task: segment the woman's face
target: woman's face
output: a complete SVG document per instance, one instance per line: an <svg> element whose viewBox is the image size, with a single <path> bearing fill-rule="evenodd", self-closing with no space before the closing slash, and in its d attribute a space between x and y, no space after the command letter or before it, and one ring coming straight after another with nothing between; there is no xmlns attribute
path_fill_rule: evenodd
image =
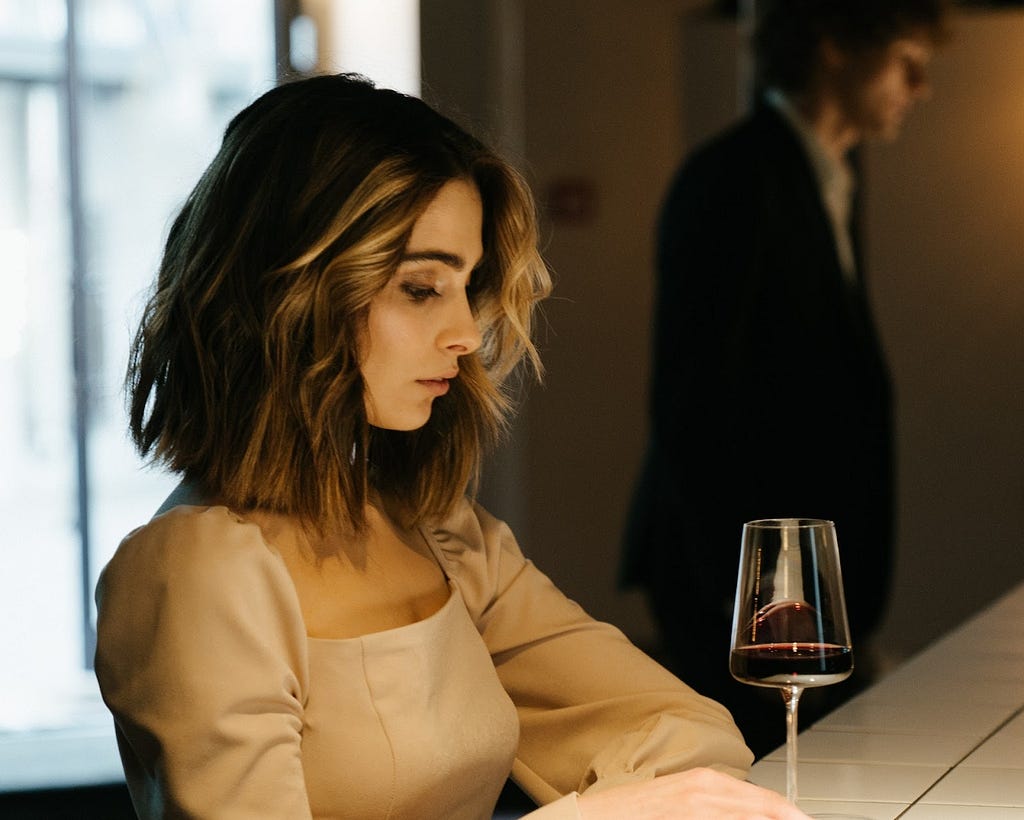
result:
<svg viewBox="0 0 1024 820"><path fill-rule="evenodd" d="M468 299L469 277L482 258L482 202L474 182L454 179L443 186L416 222L396 273L370 303L367 335L360 366L365 385L366 408L369 422L376 427L395 430L412 430L422 427L429 419L434 399L447 393L450 380L457 376L460 357L478 350L482 338Z"/></svg>

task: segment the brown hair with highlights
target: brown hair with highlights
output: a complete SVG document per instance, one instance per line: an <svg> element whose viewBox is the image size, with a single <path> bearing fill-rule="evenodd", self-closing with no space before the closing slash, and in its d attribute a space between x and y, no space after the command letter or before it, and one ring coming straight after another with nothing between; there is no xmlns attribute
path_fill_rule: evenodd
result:
<svg viewBox="0 0 1024 820"><path fill-rule="evenodd" d="M502 431L510 406L506 383L521 361L539 378L542 369L530 336L534 307L551 289L549 274L538 252L535 207L527 185L510 165L420 99L375 86L356 75L329 75L288 82L259 97L229 123L220 150L171 225L156 285L133 343L127 377L131 433L138 450L228 506L291 514L318 531L363 528L365 503L373 492L402 510L408 525L447 513L475 478L483 449ZM358 348L370 300L393 276L416 219L446 182L469 179L479 188L484 210L484 260L473 276L471 301L484 339L479 351L460 359L460 373L448 394L435 400L429 423L412 432L377 429L367 424Z"/></svg>

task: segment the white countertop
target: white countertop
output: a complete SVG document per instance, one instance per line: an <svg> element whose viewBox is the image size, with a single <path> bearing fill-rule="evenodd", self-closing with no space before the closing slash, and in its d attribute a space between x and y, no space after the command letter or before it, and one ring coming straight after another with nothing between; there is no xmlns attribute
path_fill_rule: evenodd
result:
<svg viewBox="0 0 1024 820"><path fill-rule="evenodd" d="M1024 583L799 735L798 743L800 807L810 814L843 812L874 820L909 818L913 820L1024 820L1024 588ZM754 765L751 781L785 793L785 748L780 748Z"/></svg>

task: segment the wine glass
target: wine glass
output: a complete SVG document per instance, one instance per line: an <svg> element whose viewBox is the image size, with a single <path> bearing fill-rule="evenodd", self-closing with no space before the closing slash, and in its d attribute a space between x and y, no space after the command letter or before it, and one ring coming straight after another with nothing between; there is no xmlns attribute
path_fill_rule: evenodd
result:
<svg viewBox="0 0 1024 820"><path fill-rule="evenodd" d="M797 518L754 520L743 525L740 560L735 601L729 670L735 679L748 684L780 688L787 710L787 753L786 796L791 803L797 802L797 713L799 698L804 688L834 684L850 676L854 663L845 606L835 527L831 521Z"/></svg>

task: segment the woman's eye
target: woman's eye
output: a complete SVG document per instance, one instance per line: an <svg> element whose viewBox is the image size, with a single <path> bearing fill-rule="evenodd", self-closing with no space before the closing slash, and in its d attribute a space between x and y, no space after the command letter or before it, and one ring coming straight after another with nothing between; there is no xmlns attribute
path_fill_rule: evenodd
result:
<svg viewBox="0 0 1024 820"><path fill-rule="evenodd" d="M433 287L416 285L411 283L406 283L401 286L402 291L414 302L421 302L433 297L441 295Z"/></svg>

